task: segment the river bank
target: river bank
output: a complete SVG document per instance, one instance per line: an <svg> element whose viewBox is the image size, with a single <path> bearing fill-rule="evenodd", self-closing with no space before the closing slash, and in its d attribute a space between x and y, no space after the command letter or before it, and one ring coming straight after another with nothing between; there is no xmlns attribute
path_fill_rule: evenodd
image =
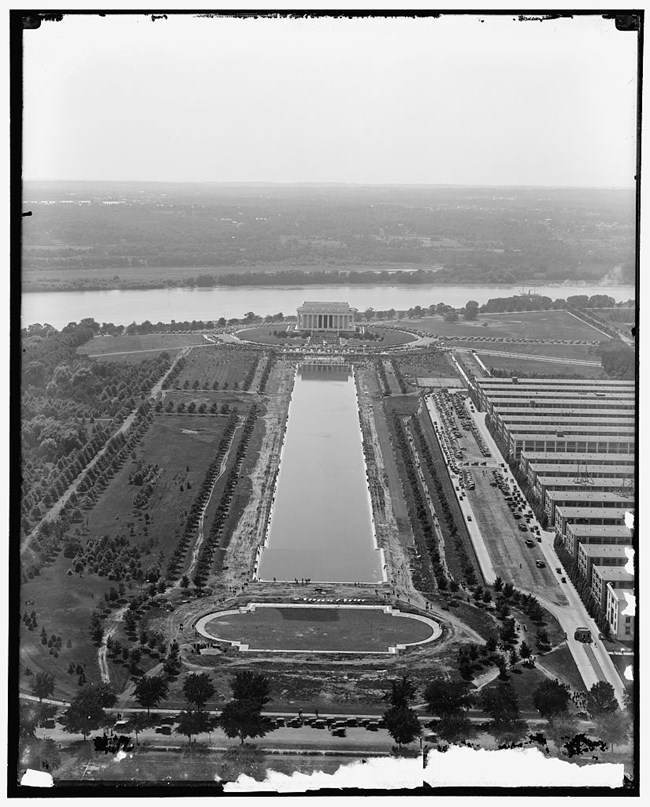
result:
<svg viewBox="0 0 650 807"><path fill-rule="evenodd" d="M48 323L59 330L70 322L90 317L97 321L123 325L144 321L168 323L198 320L241 319L250 311L259 316L269 316L279 313L294 315L297 307L307 300L323 300L348 303L359 310L406 310L418 305L424 307L442 302L453 307L463 307L470 299L484 305L489 299L513 296L523 293L520 285L448 285L444 284L406 285L364 284L340 285L317 285L193 288L170 288L151 290L78 291L56 292L32 292L23 294L21 300L21 323L23 327L38 323ZM535 287L535 293L557 299L579 294L587 295L600 294L609 295L617 302L635 299L634 286L559 285Z"/></svg>

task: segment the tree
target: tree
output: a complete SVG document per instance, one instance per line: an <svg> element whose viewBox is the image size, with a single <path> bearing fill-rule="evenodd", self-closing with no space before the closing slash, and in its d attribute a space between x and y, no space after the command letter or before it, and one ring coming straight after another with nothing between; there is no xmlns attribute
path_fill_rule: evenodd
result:
<svg viewBox="0 0 650 807"><path fill-rule="evenodd" d="M553 742L557 748L559 750L565 742L570 741L578 732L578 724L576 718L568 712L554 714L549 720L547 724L546 733Z"/></svg>
<svg viewBox="0 0 650 807"><path fill-rule="evenodd" d="M254 703L245 700L233 699L225 705L217 722L226 735L231 738L239 737L242 746L248 737L252 738L265 736L273 728L270 719L261 715L261 708L256 707Z"/></svg>
<svg viewBox="0 0 650 807"><path fill-rule="evenodd" d="M524 639L521 644L519 650L521 658L525 660L530 658L532 654L532 650Z"/></svg>
<svg viewBox="0 0 650 807"><path fill-rule="evenodd" d="M469 300L466 304L463 314L464 318L469 321L475 321L478 317L479 303L473 300Z"/></svg>
<svg viewBox="0 0 650 807"><path fill-rule="evenodd" d="M421 734L421 727L417 715L414 710L406 706L393 706L383 714L383 720L386 728L399 747L400 746L411 742Z"/></svg>
<svg viewBox="0 0 650 807"><path fill-rule="evenodd" d="M619 745L626 742L630 733L630 727L627 719L623 712L619 711L604 713L594 718L594 723L598 737L612 747L610 748L613 753L615 745Z"/></svg>
<svg viewBox="0 0 650 807"><path fill-rule="evenodd" d="M32 682L32 691L41 703L43 699L48 697L53 694L55 687L55 677L50 673L44 672L37 673Z"/></svg>
<svg viewBox="0 0 650 807"><path fill-rule="evenodd" d="M441 677L430 680L423 693L428 713L436 716L443 717L471 707L475 701L467 682L455 680L448 680Z"/></svg>
<svg viewBox="0 0 650 807"><path fill-rule="evenodd" d="M200 711L211 698L212 698L216 691L208 673L192 673L186 677L183 683L183 693L186 700L189 704L195 704Z"/></svg>
<svg viewBox="0 0 650 807"><path fill-rule="evenodd" d="M570 695L568 687L561 683L551 680L546 680L537 688L533 696L533 702L542 717L547 718L566 712L570 699Z"/></svg>
<svg viewBox="0 0 650 807"><path fill-rule="evenodd" d="M152 726L154 722L150 715L139 712L133 714L129 719L125 728L126 733L134 732L136 739L136 744L139 744L138 736L140 732Z"/></svg>
<svg viewBox="0 0 650 807"><path fill-rule="evenodd" d="M592 717L596 718L602 715L614 713L618 710L618 704L614 690L611 684L605 681L599 681L590 688L586 698L586 706L587 710Z"/></svg>
<svg viewBox="0 0 650 807"><path fill-rule="evenodd" d="M444 715L438 723L436 727L436 734L443 740L449 743L453 743L462 740L467 740L474 736L476 731L473 725L465 713L461 711L456 711Z"/></svg>
<svg viewBox="0 0 650 807"><path fill-rule="evenodd" d="M511 723L515 723L520 717L517 695L510 684L500 682L494 687L491 686L484 689L481 693L479 700L481 710L491 717L493 721L493 725L504 726Z"/></svg>
<svg viewBox="0 0 650 807"><path fill-rule="evenodd" d="M388 700L392 706L405 707L416 698L417 689L411 680L406 676L402 676L402 678L391 681L391 691L385 696L385 700Z"/></svg>
<svg viewBox="0 0 650 807"><path fill-rule="evenodd" d="M64 711L60 719L65 731L74 734L81 733L85 740L90 733L106 723L106 714L104 710L104 699L98 686L88 685L80 689L68 708Z"/></svg>
<svg viewBox="0 0 650 807"><path fill-rule="evenodd" d="M237 673L231 683L232 691L234 699L251 703L260 710L266 705L270 699L269 692L269 683L267 678L262 674L246 670Z"/></svg>
<svg viewBox="0 0 650 807"><path fill-rule="evenodd" d="M169 685L166 677L162 675L154 676L143 676L136 682L134 690L134 696L136 700L142 707L147 709L148 716L151 708L156 706L168 696Z"/></svg>
<svg viewBox="0 0 650 807"><path fill-rule="evenodd" d="M213 725L213 721L209 714L201 710L195 711L189 710L187 711L182 711L178 717L178 724L175 729L176 733L181 734L188 737L188 743L191 744L193 736L210 731Z"/></svg>
<svg viewBox="0 0 650 807"><path fill-rule="evenodd" d="M447 311L444 315L444 321L451 323L457 322L459 318L458 314L454 309Z"/></svg>

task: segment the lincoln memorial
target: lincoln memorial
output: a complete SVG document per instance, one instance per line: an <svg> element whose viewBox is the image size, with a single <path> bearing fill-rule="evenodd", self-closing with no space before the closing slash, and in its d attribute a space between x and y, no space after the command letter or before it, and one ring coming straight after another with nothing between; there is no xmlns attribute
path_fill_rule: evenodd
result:
<svg viewBox="0 0 650 807"><path fill-rule="evenodd" d="M348 303L328 302L305 302L297 310L297 330L340 332L351 331L355 330L354 316L356 309L350 307Z"/></svg>

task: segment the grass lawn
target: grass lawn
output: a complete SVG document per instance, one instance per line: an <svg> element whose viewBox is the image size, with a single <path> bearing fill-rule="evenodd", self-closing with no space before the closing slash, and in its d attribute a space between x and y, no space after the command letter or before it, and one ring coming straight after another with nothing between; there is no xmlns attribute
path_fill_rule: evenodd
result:
<svg viewBox="0 0 650 807"><path fill-rule="evenodd" d="M191 388L196 382L199 389L213 389L217 383L217 389L230 389L241 388L250 371L256 366L261 356L261 352L253 348L220 346L192 350L185 360L185 365L173 383L175 388Z"/></svg>
<svg viewBox="0 0 650 807"><path fill-rule="evenodd" d="M66 698L78 690L77 675L70 675L67 671L70 663L82 664L88 681L99 681L99 670L97 662L97 649L91 645L89 634L90 614L103 599L104 594L114 583L94 575L66 575L71 562L61 555L53 565L43 569L40 575L21 585L21 613L35 611L37 616L37 629L30 631L21 622L20 647L20 674L19 683L21 691L30 692L33 677L25 675L25 668L29 667L33 674L42 671L52 673L56 678L55 698ZM63 645L58 657L49 654L49 648L41 643L41 631L43 627L49 636L54 635L62 637ZM69 639L72 647L66 647Z"/></svg>
<svg viewBox="0 0 650 807"><path fill-rule="evenodd" d="M476 322L468 322L461 319L454 323L445 322L442 316L427 317L417 320L401 320L402 325L413 327L425 332L443 336L472 336L510 338L593 340L599 341L606 338L602 333L563 310L555 311L525 312L511 312L495 314L480 314Z"/></svg>
<svg viewBox="0 0 650 807"><path fill-rule="evenodd" d="M242 641L254 649L265 650L297 650L388 652L390 646L421 641L431 636L432 630L430 626L418 620L384 614L381 609L329 608L290 608L258 607L254 613L238 614L218 617L206 624L206 631L217 639Z"/></svg>
<svg viewBox="0 0 650 807"><path fill-rule="evenodd" d="M416 351L411 351L402 355L396 355L392 357L401 370L404 377L409 378L425 377L430 378L457 378L458 374L446 354L436 350L423 349Z"/></svg>
<svg viewBox="0 0 650 807"><path fill-rule="evenodd" d="M387 347L406 344L410 342L415 341L417 337L408 333L394 330L390 328L383 328L370 325L366 327L366 332L378 335L382 339L378 340L352 339L347 341L348 346L353 346L358 344L363 345L378 346Z"/></svg>
<svg viewBox="0 0 650 807"><path fill-rule="evenodd" d="M551 674L570 686L572 690L581 691L585 690L585 685L569 648L564 644L544 655L539 657L539 661Z"/></svg>
<svg viewBox="0 0 650 807"><path fill-rule="evenodd" d="M125 351L160 350L168 350L177 349L188 346L206 344L206 341L200 333L194 334L138 334L114 336L99 336L78 348L78 353L92 356L109 353L117 353Z"/></svg>
<svg viewBox="0 0 650 807"><path fill-rule="evenodd" d="M527 359L500 357L483 353L477 348L477 352L488 369L493 370L494 368L506 370L516 376L525 377L537 377L560 378L565 377L606 378L602 367L597 367L563 363L558 363Z"/></svg>
<svg viewBox="0 0 650 807"><path fill-rule="evenodd" d="M454 347L459 346L467 347L480 353L490 356L489 351L508 352L552 357L576 359L595 362L599 362L599 358L595 351L598 349L593 346L581 345L533 344L527 343L504 344L496 343L481 344L469 341L465 343L454 343Z"/></svg>
<svg viewBox="0 0 650 807"><path fill-rule="evenodd" d="M509 672L509 679L507 683L511 685L517 696L520 710L525 711L536 711L533 701L533 697L536 690L541 684L549 679L545 674L535 667L531 668L524 667L520 664ZM496 688L500 682L495 681L489 684L484 688L487 690Z"/></svg>
<svg viewBox="0 0 650 807"><path fill-rule="evenodd" d="M290 325L284 324L266 325L237 331L237 336L241 339L266 345L283 346L301 346L305 345L307 341L307 337L296 336L282 337L274 336L274 332L287 332L294 335L293 327L294 323Z"/></svg>
<svg viewBox="0 0 650 807"><path fill-rule="evenodd" d="M167 416L161 415L156 419L135 451L112 480L88 516L88 532L89 536L112 535L126 531L132 544L144 544L148 538L153 539L152 553L157 555L161 550L167 558L176 546L175 529L184 525L184 512L188 510L198 491L208 466L214 457L219 440L228 419L224 416L207 417L187 415ZM145 510L150 514L151 524L147 530L142 514L137 513L132 503L140 488L129 484L129 474L141 463L158 465L161 471Z"/></svg>

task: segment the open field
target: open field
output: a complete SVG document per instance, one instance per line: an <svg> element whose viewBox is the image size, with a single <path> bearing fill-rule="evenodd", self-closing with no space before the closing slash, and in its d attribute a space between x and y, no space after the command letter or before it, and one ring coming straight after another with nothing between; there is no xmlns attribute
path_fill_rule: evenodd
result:
<svg viewBox="0 0 650 807"><path fill-rule="evenodd" d="M514 376L535 376L551 378L575 377L586 378L606 378L604 371L601 367L564 363L558 363L528 359L522 359L507 357L499 357L483 353L477 348L477 353L481 358L487 368L491 370L495 368L507 371Z"/></svg>
<svg viewBox="0 0 650 807"><path fill-rule="evenodd" d="M601 341L608 339L601 332L563 310L534 312L514 312L494 314L480 314L476 321L470 322L461 319L454 323L445 322L443 316L428 317L416 320L401 320L401 325L413 327L421 331L441 336L452 337L474 336L479 337L542 339L559 339Z"/></svg>
<svg viewBox="0 0 650 807"><path fill-rule="evenodd" d="M512 687L517 697L519 707L521 711L537 713L533 701L533 697L536 689L549 678L541 671L535 667L531 668L519 664L509 670L509 683ZM487 690L497 688L500 682L495 682L489 684L484 688Z"/></svg>
<svg viewBox="0 0 650 807"><path fill-rule="evenodd" d="M218 616L205 624L205 631L215 638L228 641L240 641L257 650L277 650L359 652L373 652L386 653L390 647L400 644L409 644L424 641L432 636L432 627L419 620L384 614L382 609L350 608L341 607L321 608L259 607L252 613Z"/></svg>
<svg viewBox="0 0 650 807"><path fill-rule="evenodd" d="M203 479L209 463L214 459L217 445L227 423L227 417L221 415L208 417L182 415L158 417L134 452L135 456L121 468L88 515L87 535L114 535L128 533L130 545L153 542L151 552L157 556L161 551L167 558L176 546L175 531L184 523L184 514L189 508ZM132 501L141 489L136 485L129 484L129 476L140 464L159 466L160 473L145 509L150 515L150 527L137 511Z"/></svg>
<svg viewBox="0 0 650 807"><path fill-rule="evenodd" d="M243 388L247 379L251 379L262 353L254 348L215 346L191 351L185 359L183 368L172 384L176 389L232 389Z"/></svg>
<svg viewBox="0 0 650 807"><path fill-rule="evenodd" d="M118 354L124 352L164 350L175 350L189 346L206 344L206 341L200 333L193 334L131 334L115 336L98 336L78 348L77 353L92 356L107 354Z"/></svg>
<svg viewBox="0 0 650 807"><path fill-rule="evenodd" d="M459 378L450 360L445 353L435 350L422 349L418 351L412 351L402 354L397 354L393 357L405 378L415 378L419 377L434 378Z"/></svg>
<svg viewBox="0 0 650 807"><path fill-rule="evenodd" d="M553 676L557 676L561 681L567 684L575 691L582 691L584 688L584 683L581 675L576 665L571 652L565 643L540 657L539 661Z"/></svg>
<svg viewBox="0 0 650 807"><path fill-rule="evenodd" d="M104 595L114 583L105 577L101 578L93 575L66 575L72 562L61 555L52 565L43 569L38 577L21 584L21 614L35 612L38 626L30 632L21 622L20 643L20 669L19 684L22 691L29 692L33 677L26 674L27 667L34 675L42 671L54 674L56 681L54 698L67 698L78 690L78 675L66 672L70 664L81 665L89 682L99 681L99 670L97 664L97 650L91 643L89 633L90 613L103 601ZM49 653L49 648L40 641L42 628L50 636L60 636L63 641L57 658ZM66 646L69 640L71 647Z"/></svg>
<svg viewBox="0 0 650 807"><path fill-rule="evenodd" d="M563 345L545 343L539 344L524 343L508 344L496 343L484 344L469 341L465 342L454 342L453 347L465 347L491 357L490 351L505 352L562 358L575 359L594 362L600 362L595 346L579 345Z"/></svg>

